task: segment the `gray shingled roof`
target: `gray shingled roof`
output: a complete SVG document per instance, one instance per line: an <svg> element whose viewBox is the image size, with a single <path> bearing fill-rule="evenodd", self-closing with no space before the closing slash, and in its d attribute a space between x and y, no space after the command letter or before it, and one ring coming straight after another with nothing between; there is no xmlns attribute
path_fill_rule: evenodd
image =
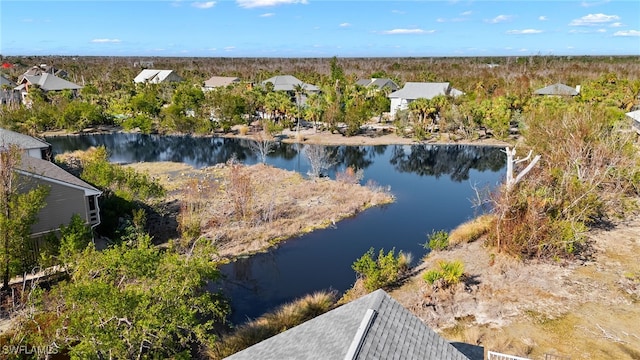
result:
<svg viewBox="0 0 640 360"><path fill-rule="evenodd" d="M3 75L0 74L0 86L2 86L6 85L11 87L15 87L16 85L14 82L7 78Z"/></svg>
<svg viewBox="0 0 640 360"><path fill-rule="evenodd" d="M302 84L304 90L309 91L319 91L319 88L314 85L305 83L295 77L291 75L279 75L268 79L261 82L263 86L270 82L274 85L274 91L294 91L294 86L297 85Z"/></svg>
<svg viewBox="0 0 640 360"><path fill-rule="evenodd" d="M409 82L408 82L407 82L402 89L389 94L388 98L401 98L411 100L422 98L430 99L439 95L449 95L450 89L450 85L448 82L440 83Z"/></svg>
<svg viewBox="0 0 640 360"><path fill-rule="evenodd" d="M17 168L30 175L37 176L48 179L74 187L81 188L85 190L86 195L99 195L101 191L64 170L53 163L45 160L27 156L21 156L21 163Z"/></svg>
<svg viewBox="0 0 640 360"><path fill-rule="evenodd" d="M51 74L47 73L43 73L42 75L25 75L23 79L26 79L29 84L36 85L40 86L41 89L45 91L56 91L68 89L74 90L75 89L80 89L83 87Z"/></svg>
<svg viewBox="0 0 640 360"><path fill-rule="evenodd" d="M357 81L356 84L366 87L376 87L381 89L382 88L386 86L387 86L393 90L397 90L399 87L393 80L386 78L372 78L370 79L362 79Z"/></svg>
<svg viewBox="0 0 640 360"><path fill-rule="evenodd" d="M256 359L266 360L303 359L344 359L351 349L356 351L350 359L412 359L435 360L468 360L467 357L382 290L379 290L353 301L228 357L229 360ZM371 314L371 318L366 317Z"/></svg>
<svg viewBox="0 0 640 360"><path fill-rule="evenodd" d="M45 149L50 147L50 144L41 140L39 140L33 137L12 131L6 129L0 128L0 146L4 146L13 144L19 147L24 150L37 149Z"/></svg>
<svg viewBox="0 0 640 360"><path fill-rule="evenodd" d="M240 80L238 77L211 76L212 77L205 81L204 84L205 87L225 87L231 84Z"/></svg>
<svg viewBox="0 0 640 360"><path fill-rule="evenodd" d="M535 91L534 94L539 95L554 95L571 96L575 96L580 93L574 88L561 83L555 83L557 84L550 85Z"/></svg>

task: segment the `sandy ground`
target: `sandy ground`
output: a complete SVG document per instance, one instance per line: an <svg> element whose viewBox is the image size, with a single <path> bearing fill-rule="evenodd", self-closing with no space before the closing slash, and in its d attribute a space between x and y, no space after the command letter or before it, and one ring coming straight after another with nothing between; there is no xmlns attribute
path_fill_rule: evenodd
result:
<svg viewBox="0 0 640 360"><path fill-rule="evenodd" d="M230 167L222 164L202 169L195 169L185 164L155 162L126 165L158 179L168 190L168 195L158 207L162 209L148 218L149 231L156 241L162 242L170 238L179 236L175 230L181 214L190 214L200 225L202 235L214 242L221 256L230 258L262 251L281 241L321 228L333 226L335 222L354 215L370 207L383 205L395 201L389 189L370 184L365 186L353 181L340 181L323 178L314 180L303 177L295 171L289 171L262 164L247 166L239 165L238 175L250 181L248 194L244 194L240 201L247 215L238 217L237 197L233 189ZM197 182L197 193L190 193L185 189ZM191 212L185 212L185 204L189 204Z"/></svg>
<svg viewBox="0 0 640 360"><path fill-rule="evenodd" d="M544 359L546 354L561 356L565 359L640 359L640 263L636 260L640 250L640 215L635 215L610 230L596 230L588 235L594 250L592 257L583 261L548 263L525 263L494 253L479 241L442 252L434 252L416 269L417 275L412 277L400 288L391 293L395 298L451 341L460 341L482 346L489 350L536 359ZM434 267L439 259L462 260L469 279L452 291L435 292L420 277L423 271Z"/></svg>

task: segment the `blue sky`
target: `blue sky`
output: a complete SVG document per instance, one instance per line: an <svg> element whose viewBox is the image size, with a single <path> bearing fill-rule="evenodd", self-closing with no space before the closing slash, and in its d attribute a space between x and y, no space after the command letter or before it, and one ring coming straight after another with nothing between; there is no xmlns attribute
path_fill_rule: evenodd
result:
<svg viewBox="0 0 640 360"><path fill-rule="evenodd" d="M70 0L66 1L0 0L0 55L180 56L237 57L372 57L568 55L640 55L640 0L493 1L477 0L426 1L412 0L399 1L381 0L358 1L294 0L236 0L192 1L182 0L102 1Z"/></svg>

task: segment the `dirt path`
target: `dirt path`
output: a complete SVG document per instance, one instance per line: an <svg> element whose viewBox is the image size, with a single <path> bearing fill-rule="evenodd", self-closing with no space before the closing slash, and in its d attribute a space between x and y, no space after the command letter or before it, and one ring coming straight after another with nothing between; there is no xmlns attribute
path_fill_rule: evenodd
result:
<svg viewBox="0 0 640 360"><path fill-rule="evenodd" d="M545 354L561 355L573 359L640 359L640 263L636 260L640 250L640 215L635 215L628 220L617 225L614 229L593 231L589 236L595 252L592 260L569 263L524 263L491 252L480 241L450 250L430 254L419 269L431 269L438 259L462 260L465 265L465 273L471 277L470 284L459 286L454 292L434 293L419 276L412 277L403 287L393 292L393 296L451 341L461 341L486 347L485 349L536 359L544 359Z"/></svg>

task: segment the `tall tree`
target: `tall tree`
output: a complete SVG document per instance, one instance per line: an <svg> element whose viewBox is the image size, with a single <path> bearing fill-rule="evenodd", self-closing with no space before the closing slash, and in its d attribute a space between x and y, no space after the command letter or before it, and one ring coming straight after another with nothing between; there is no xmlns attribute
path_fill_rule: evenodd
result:
<svg viewBox="0 0 640 360"><path fill-rule="evenodd" d="M44 201L48 193L48 188L44 186L32 186L28 188L22 185L32 185L23 180L18 182L19 176L16 171L21 159L21 151L16 145L0 146L0 253L2 261L3 290L8 289L11 276L17 272L11 269L17 267L22 271L27 270L26 252L30 238L31 225L36 222L38 212L45 205Z"/></svg>

